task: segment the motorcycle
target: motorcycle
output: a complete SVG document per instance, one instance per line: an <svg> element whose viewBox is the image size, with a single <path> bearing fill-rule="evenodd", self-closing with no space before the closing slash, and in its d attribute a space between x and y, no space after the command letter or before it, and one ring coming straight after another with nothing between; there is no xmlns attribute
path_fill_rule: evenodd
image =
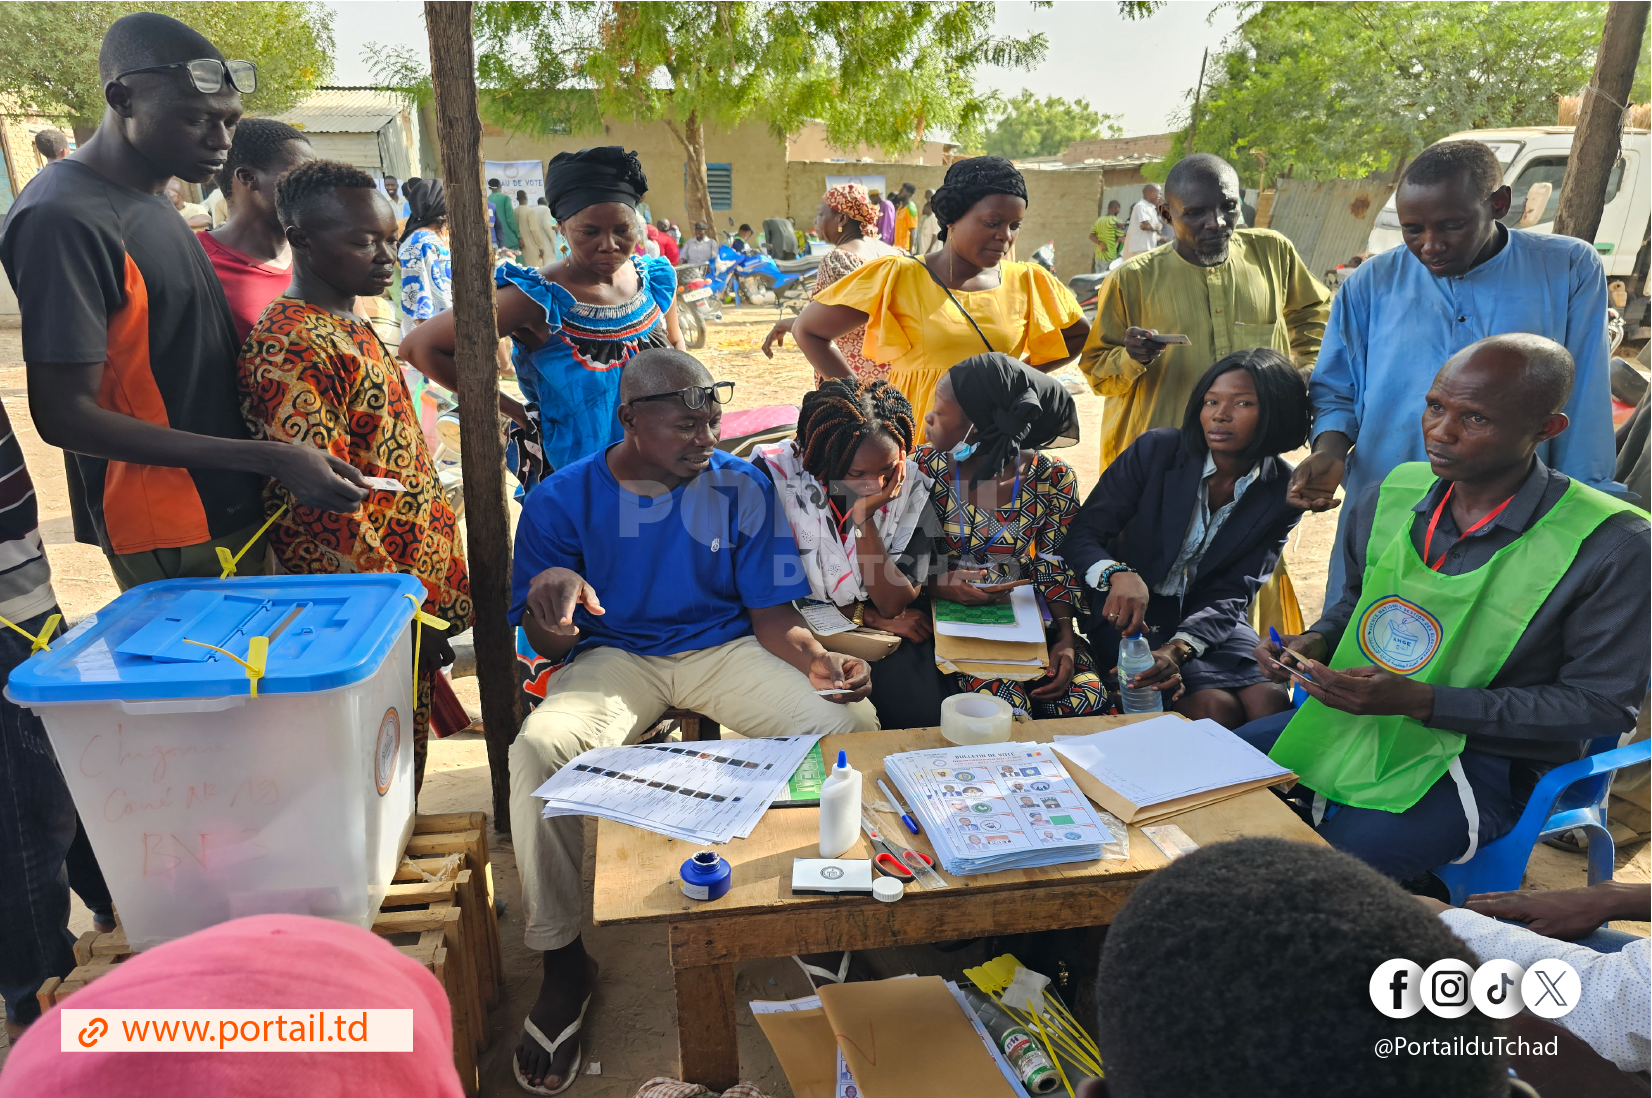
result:
<svg viewBox="0 0 1652 1098"><path fill-rule="evenodd" d="M717 297L740 305L743 298L753 298L753 285L772 294L774 301L805 300L812 292L819 256L807 256L792 260L776 260L754 249L741 254L725 243L720 248L714 266L712 278Z"/></svg>
<svg viewBox="0 0 1652 1098"><path fill-rule="evenodd" d="M1079 274L1068 280L1067 285L1077 299L1086 320L1093 323L1098 305L1100 287L1108 272Z"/></svg>
<svg viewBox="0 0 1652 1098"><path fill-rule="evenodd" d="M705 267L701 264L680 264L674 267L677 278L677 307L679 328L687 347L698 349L706 345L706 324L723 318L713 294L712 280L705 276Z"/></svg>

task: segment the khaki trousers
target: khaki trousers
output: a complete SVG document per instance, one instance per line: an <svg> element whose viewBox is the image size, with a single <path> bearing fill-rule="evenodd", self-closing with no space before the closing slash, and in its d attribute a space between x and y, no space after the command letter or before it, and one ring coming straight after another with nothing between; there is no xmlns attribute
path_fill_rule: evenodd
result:
<svg viewBox="0 0 1652 1098"><path fill-rule="evenodd" d="M576 816L541 818L542 803L532 793L575 756L593 748L637 742L670 707L693 710L746 737L851 732L878 728L875 713L867 700L844 706L819 697L805 675L761 646L751 635L715 647L662 657L639 656L608 646L585 651L551 677L547 695L525 722L509 753L512 838L523 890L527 947L541 952L561 948L580 935L584 903L582 880L584 820Z"/></svg>

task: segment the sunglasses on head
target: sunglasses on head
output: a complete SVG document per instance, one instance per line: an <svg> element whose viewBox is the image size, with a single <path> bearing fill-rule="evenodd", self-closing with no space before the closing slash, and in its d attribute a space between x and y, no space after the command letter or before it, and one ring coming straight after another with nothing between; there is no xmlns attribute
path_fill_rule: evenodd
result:
<svg viewBox="0 0 1652 1098"><path fill-rule="evenodd" d="M215 94L222 90L225 80L240 93L249 94L257 89L257 69L255 63L244 60L199 59L189 61L131 69L116 74L113 79L117 81L134 74L166 72L178 68L185 69L195 90L203 94Z"/></svg>
<svg viewBox="0 0 1652 1098"><path fill-rule="evenodd" d="M680 397L684 405L693 411L706 406L708 400L720 405L726 404L732 399L735 383L731 381L726 381L707 386L694 386L674 391L632 399L631 403L666 400Z"/></svg>

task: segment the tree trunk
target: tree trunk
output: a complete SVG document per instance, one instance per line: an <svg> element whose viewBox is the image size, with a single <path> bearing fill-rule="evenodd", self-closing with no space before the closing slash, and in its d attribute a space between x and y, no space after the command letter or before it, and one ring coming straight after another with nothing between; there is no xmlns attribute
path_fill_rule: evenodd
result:
<svg viewBox="0 0 1652 1098"><path fill-rule="evenodd" d="M684 145L687 159L685 204L692 220L705 223L714 239L720 230L714 220L707 183L703 128L696 111L690 111L683 125L680 139Z"/></svg>
<svg viewBox="0 0 1652 1098"><path fill-rule="evenodd" d="M1600 222L1609 175L1620 154L1624 107L1628 102L1649 12L1648 0L1613 0L1607 8L1596 65L1590 86L1584 92L1553 231L1592 243Z"/></svg>
<svg viewBox="0 0 1652 1098"><path fill-rule="evenodd" d="M496 322L491 253L481 180L481 133L473 59L473 3L426 0L425 15L429 36L436 120L441 149L450 237L459 403L470 585L475 617L473 636L492 786L495 830L510 832L508 749L518 729L514 634L505 616L510 603L511 555L503 473L503 442L499 426Z"/></svg>

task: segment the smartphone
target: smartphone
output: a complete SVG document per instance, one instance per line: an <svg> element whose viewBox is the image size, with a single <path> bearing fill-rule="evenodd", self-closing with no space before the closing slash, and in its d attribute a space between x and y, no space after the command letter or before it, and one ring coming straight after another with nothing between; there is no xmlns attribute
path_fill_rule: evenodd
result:
<svg viewBox="0 0 1652 1098"><path fill-rule="evenodd" d="M1155 343L1161 345L1169 345L1173 344L1184 345L1190 345L1191 341L1188 336L1181 334L1161 334L1145 337L1145 342Z"/></svg>
<svg viewBox="0 0 1652 1098"><path fill-rule="evenodd" d="M1281 646L1279 653L1275 658L1275 662L1285 666L1310 682L1316 682L1308 671L1305 658L1295 651Z"/></svg>
<svg viewBox="0 0 1652 1098"><path fill-rule="evenodd" d="M971 582L970 586L987 593L998 593L1005 592L1034 583L1031 578L1023 578L1017 580L1002 582Z"/></svg>

